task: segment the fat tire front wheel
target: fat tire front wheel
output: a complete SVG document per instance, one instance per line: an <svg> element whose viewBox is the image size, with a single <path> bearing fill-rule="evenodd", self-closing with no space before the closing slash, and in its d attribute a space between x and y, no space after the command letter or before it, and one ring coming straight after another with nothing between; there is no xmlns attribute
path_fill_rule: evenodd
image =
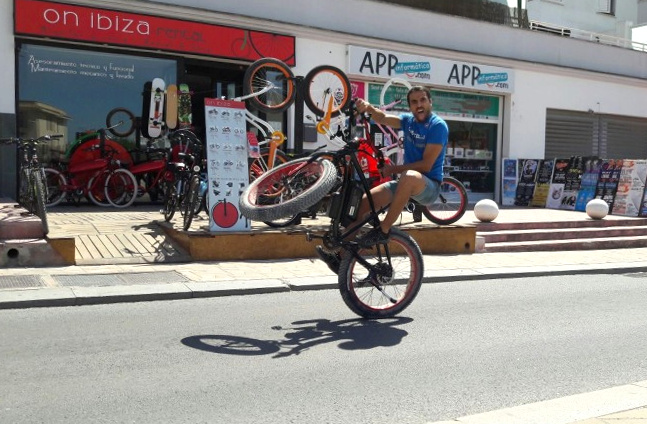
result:
<svg viewBox="0 0 647 424"><path fill-rule="evenodd" d="M406 233L396 228L392 228L389 242L385 244L380 244L367 249L361 249L356 252L362 259L370 264L370 270L357 259L351 251L344 251L338 274L338 285L342 298L346 304L354 313L368 319L391 317L403 311L416 297L421 287L424 269L422 252L414 239Z"/></svg>
<svg viewBox="0 0 647 424"><path fill-rule="evenodd" d="M310 157L291 161L269 170L250 183L240 197L239 205L241 213L247 218L257 221L272 221L293 216L311 207L324 197L336 185L337 175L335 167L329 160L317 160L310 162Z"/></svg>

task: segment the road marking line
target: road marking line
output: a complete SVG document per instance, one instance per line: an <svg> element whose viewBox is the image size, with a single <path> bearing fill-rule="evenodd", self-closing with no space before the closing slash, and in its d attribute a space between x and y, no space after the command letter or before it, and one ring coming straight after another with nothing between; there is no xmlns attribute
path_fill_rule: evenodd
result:
<svg viewBox="0 0 647 424"><path fill-rule="evenodd" d="M637 408L647 406L647 380L631 384L575 395L483 413L460 417L453 420L435 422L431 424L567 424L579 421Z"/></svg>

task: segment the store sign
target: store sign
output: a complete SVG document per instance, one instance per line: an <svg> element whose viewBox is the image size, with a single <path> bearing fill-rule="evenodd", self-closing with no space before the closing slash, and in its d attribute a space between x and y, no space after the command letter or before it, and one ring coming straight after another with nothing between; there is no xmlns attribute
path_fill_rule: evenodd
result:
<svg viewBox="0 0 647 424"><path fill-rule="evenodd" d="M508 93L513 92L513 73L510 69L434 58L353 46L349 46L349 74L368 77L393 78L400 78L415 84L442 86L491 92Z"/></svg>
<svg viewBox="0 0 647 424"><path fill-rule="evenodd" d="M431 90L431 94L433 105L433 111L443 117L462 118L487 119L497 120L499 117L499 97L447 91ZM397 86L393 85L389 87L384 96L385 105L393 104L390 110L397 112L408 112L409 108L406 100L408 89L404 86ZM368 83L368 101L373 104L379 104L384 84Z"/></svg>
<svg viewBox="0 0 647 424"><path fill-rule="evenodd" d="M30 0L15 0L15 34L125 46L229 58L243 59L252 61L264 57L274 57L284 61L291 66L295 65L295 37L243 29L125 12L44 1Z"/></svg>

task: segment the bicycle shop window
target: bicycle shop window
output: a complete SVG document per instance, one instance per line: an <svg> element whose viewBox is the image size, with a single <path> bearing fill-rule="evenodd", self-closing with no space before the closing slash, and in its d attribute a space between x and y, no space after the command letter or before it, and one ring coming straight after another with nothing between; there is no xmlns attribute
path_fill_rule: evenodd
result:
<svg viewBox="0 0 647 424"><path fill-rule="evenodd" d="M109 111L118 107L125 107L139 117L142 112L142 92L145 82L157 77L162 78L168 84L175 83L177 72L177 62L173 60L28 44L22 44L18 53L18 130L21 137L36 137L46 134L56 133L65 135L59 142L47 146L42 153L42 161L63 160L67 146L85 133L95 131L106 126L106 117ZM135 135L131 135L128 139L118 140L129 148L133 148Z"/></svg>

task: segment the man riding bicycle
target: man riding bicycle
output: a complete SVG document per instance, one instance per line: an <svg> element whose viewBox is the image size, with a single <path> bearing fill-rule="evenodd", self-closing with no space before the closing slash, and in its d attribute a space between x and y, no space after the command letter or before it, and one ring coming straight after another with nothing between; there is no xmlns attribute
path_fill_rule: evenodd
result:
<svg viewBox="0 0 647 424"><path fill-rule="evenodd" d="M402 130L404 134L404 161L402 165L386 165L380 169L382 176L400 174L399 179L390 181L370 189L376 210L385 206L390 205L386 215L375 228L358 238L357 242L360 247L367 248L379 243L388 242L391 228L408 202L411 198L424 205L433 203L438 196L443 177L443 166L448 138L448 128L446 122L432 111L432 103L429 90L421 86L414 86L408 91L407 98L410 112L399 115L388 114L362 99L357 99L356 104L358 112L370 114L373 121L379 124ZM322 246L316 246L317 253L333 272L338 273L340 261L339 253L325 250ZM368 213L370 207L365 194L360 205L358 217L363 217Z"/></svg>

